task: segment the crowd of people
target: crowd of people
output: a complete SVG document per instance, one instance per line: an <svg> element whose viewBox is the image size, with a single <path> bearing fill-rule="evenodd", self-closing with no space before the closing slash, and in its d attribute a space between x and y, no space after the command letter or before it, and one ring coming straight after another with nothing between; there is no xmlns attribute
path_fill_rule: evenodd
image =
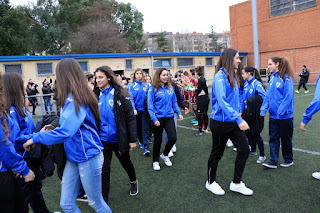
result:
<svg viewBox="0 0 320 213"><path fill-rule="evenodd" d="M26 92L30 96L37 94L37 85L29 81L26 90L21 75L14 73L6 73L0 76L0 113L1 119L0 138L0 189L11 193L1 196L2 212L28 212L29 204L34 212L49 212L42 194L42 161L33 157L36 147L62 145L66 158L62 167L61 196L60 205L64 212L81 212L75 202L80 194L85 196L90 206L97 212L111 212L109 205L111 163L113 152L127 173L130 183L129 195L133 196L139 193L138 178L134 166L130 158L130 152L137 147L137 139L145 157L152 155L152 168L156 171L161 170L160 158L167 167L174 165L170 159L177 150L177 120L183 121L182 110L187 115L192 108L193 123L198 129L196 136L201 136L204 132L208 132L208 122L212 133L212 149L208 160L206 189L218 196L226 193L218 183L218 165L229 139L237 150L233 179L230 184L230 191L252 196L253 190L247 187L241 179L248 157L257 155L257 145L259 150L257 162L268 168L273 169L278 168L280 143L284 160L279 166L288 167L293 165L292 143L294 102L293 71L287 59L274 56L268 60L268 69L272 74L267 91L258 70L250 66L243 68L238 51L233 49L226 49L222 53L217 64L212 86L211 99L212 112L209 121L208 110L210 99L203 65L189 71L181 70L173 74L167 68L158 68L152 78L138 67L129 78L115 74L109 66L98 67L93 74L84 75L79 63L73 59L63 59L57 64L54 88L55 98L62 110L54 121L58 124L46 125L39 132L35 132L35 126L31 115L26 106L25 100ZM312 117L320 108L319 100L320 86L317 82L315 98L307 109L300 126L303 131ZM270 115L269 122L269 133L270 158L267 163L263 140L260 134L264 126L264 118L268 110ZM52 80L48 79L43 82L42 93L51 95L51 89ZM36 98L28 97L33 109L32 114L35 114ZM51 96L44 98L52 113ZM314 172L313 177L320 179L320 172ZM161 149L163 139L165 143L164 149Z"/></svg>

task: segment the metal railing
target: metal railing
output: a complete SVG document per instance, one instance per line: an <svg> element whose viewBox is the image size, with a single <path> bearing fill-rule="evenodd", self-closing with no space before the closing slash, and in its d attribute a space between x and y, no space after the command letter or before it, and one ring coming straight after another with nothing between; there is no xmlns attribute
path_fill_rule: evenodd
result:
<svg viewBox="0 0 320 213"><path fill-rule="evenodd" d="M54 93L50 93L52 94L45 94L37 95L27 96L25 97L27 100L28 106L28 108L33 106L29 106L29 102L30 102L28 99L29 98L36 98L38 102L38 96L40 100L40 106L39 106L41 109L41 115L45 115L46 114L45 110L44 106L45 108L45 104L43 98L43 97L50 96L52 100L52 96L54 96ZM51 99L52 105L52 109L54 104ZM49 105L48 107L50 107Z"/></svg>

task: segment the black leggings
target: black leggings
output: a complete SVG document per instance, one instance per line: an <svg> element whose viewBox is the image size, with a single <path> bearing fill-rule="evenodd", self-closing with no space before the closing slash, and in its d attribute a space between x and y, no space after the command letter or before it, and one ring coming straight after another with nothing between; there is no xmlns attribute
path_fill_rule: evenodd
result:
<svg viewBox="0 0 320 213"><path fill-rule="evenodd" d="M308 90L306 86L307 83L302 83L300 82L297 90L301 90L300 89L302 85L304 89L307 90Z"/></svg>
<svg viewBox="0 0 320 213"><path fill-rule="evenodd" d="M247 159L250 151L247 139L244 132L238 126L236 122L229 122L231 123L216 121L210 118L210 128L212 132L212 148L210 156L208 162L208 181L211 185L216 179L216 175L218 164L220 160L223 155L228 139L230 138L237 149L238 154L236 158L233 182L236 183L240 183Z"/></svg>

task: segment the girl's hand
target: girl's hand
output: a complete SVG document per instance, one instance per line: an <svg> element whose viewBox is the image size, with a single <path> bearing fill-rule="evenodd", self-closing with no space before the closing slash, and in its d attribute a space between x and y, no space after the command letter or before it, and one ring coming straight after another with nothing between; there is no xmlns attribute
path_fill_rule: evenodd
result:
<svg viewBox="0 0 320 213"><path fill-rule="evenodd" d="M157 121L153 124L157 127L161 126L160 125L160 122L158 121Z"/></svg>
<svg viewBox="0 0 320 213"><path fill-rule="evenodd" d="M27 182L33 181L35 177L35 176L34 172L30 169L28 175L24 177L24 181Z"/></svg>
<svg viewBox="0 0 320 213"><path fill-rule="evenodd" d="M300 129L303 131L307 131L305 127L306 127L306 123L305 125L302 121L300 124Z"/></svg>
<svg viewBox="0 0 320 213"><path fill-rule="evenodd" d="M28 140L27 141L27 142L23 144L23 148L28 151L30 151L30 147L33 143L33 139L32 138Z"/></svg>
<svg viewBox="0 0 320 213"><path fill-rule="evenodd" d="M179 115L180 121L184 120L183 119L183 117L180 113Z"/></svg>
<svg viewBox="0 0 320 213"><path fill-rule="evenodd" d="M136 148L136 142L132 142L134 143L129 143L129 148L130 146L129 150L131 151Z"/></svg>
<svg viewBox="0 0 320 213"><path fill-rule="evenodd" d="M241 130L246 131L244 130L249 130L250 128L246 121L241 122L239 125L238 125L240 129Z"/></svg>
<svg viewBox="0 0 320 213"><path fill-rule="evenodd" d="M138 115L137 110L134 110L134 115Z"/></svg>
<svg viewBox="0 0 320 213"><path fill-rule="evenodd" d="M184 110L186 115L187 114L190 112L190 111L191 110L186 107Z"/></svg>

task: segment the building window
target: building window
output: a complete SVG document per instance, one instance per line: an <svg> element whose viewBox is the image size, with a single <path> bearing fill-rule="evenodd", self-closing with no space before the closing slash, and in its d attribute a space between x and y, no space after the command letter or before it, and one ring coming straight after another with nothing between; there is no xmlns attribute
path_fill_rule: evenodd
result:
<svg viewBox="0 0 320 213"><path fill-rule="evenodd" d="M177 62L178 66L179 67L193 66L193 58L179 58L177 59L178 63Z"/></svg>
<svg viewBox="0 0 320 213"><path fill-rule="evenodd" d="M43 75L52 74L53 72L52 67L52 63L38 63L37 66L38 71L38 75Z"/></svg>
<svg viewBox="0 0 320 213"><path fill-rule="evenodd" d="M280 15L292 12L309 8L317 6L317 4L316 0L270 0L270 15L271 17Z"/></svg>
<svg viewBox="0 0 320 213"><path fill-rule="evenodd" d="M81 67L84 72L88 72L88 66L87 61L79 61L79 63Z"/></svg>
<svg viewBox="0 0 320 213"><path fill-rule="evenodd" d="M5 65L5 71L6 73L10 73L12 72L22 74L22 71L21 64L13 64L11 65Z"/></svg>
<svg viewBox="0 0 320 213"><path fill-rule="evenodd" d="M132 70L133 69L132 60L133 59L126 59L126 69L128 70Z"/></svg>
<svg viewBox="0 0 320 213"><path fill-rule="evenodd" d="M170 58L168 59L154 59L153 64L155 68L160 68L164 67L163 68L167 67L171 67L171 60Z"/></svg>
<svg viewBox="0 0 320 213"><path fill-rule="evenodd" d="M208 57L207 59L206 57L206 66L213 66L213 58L212 57Z"/></svg>

